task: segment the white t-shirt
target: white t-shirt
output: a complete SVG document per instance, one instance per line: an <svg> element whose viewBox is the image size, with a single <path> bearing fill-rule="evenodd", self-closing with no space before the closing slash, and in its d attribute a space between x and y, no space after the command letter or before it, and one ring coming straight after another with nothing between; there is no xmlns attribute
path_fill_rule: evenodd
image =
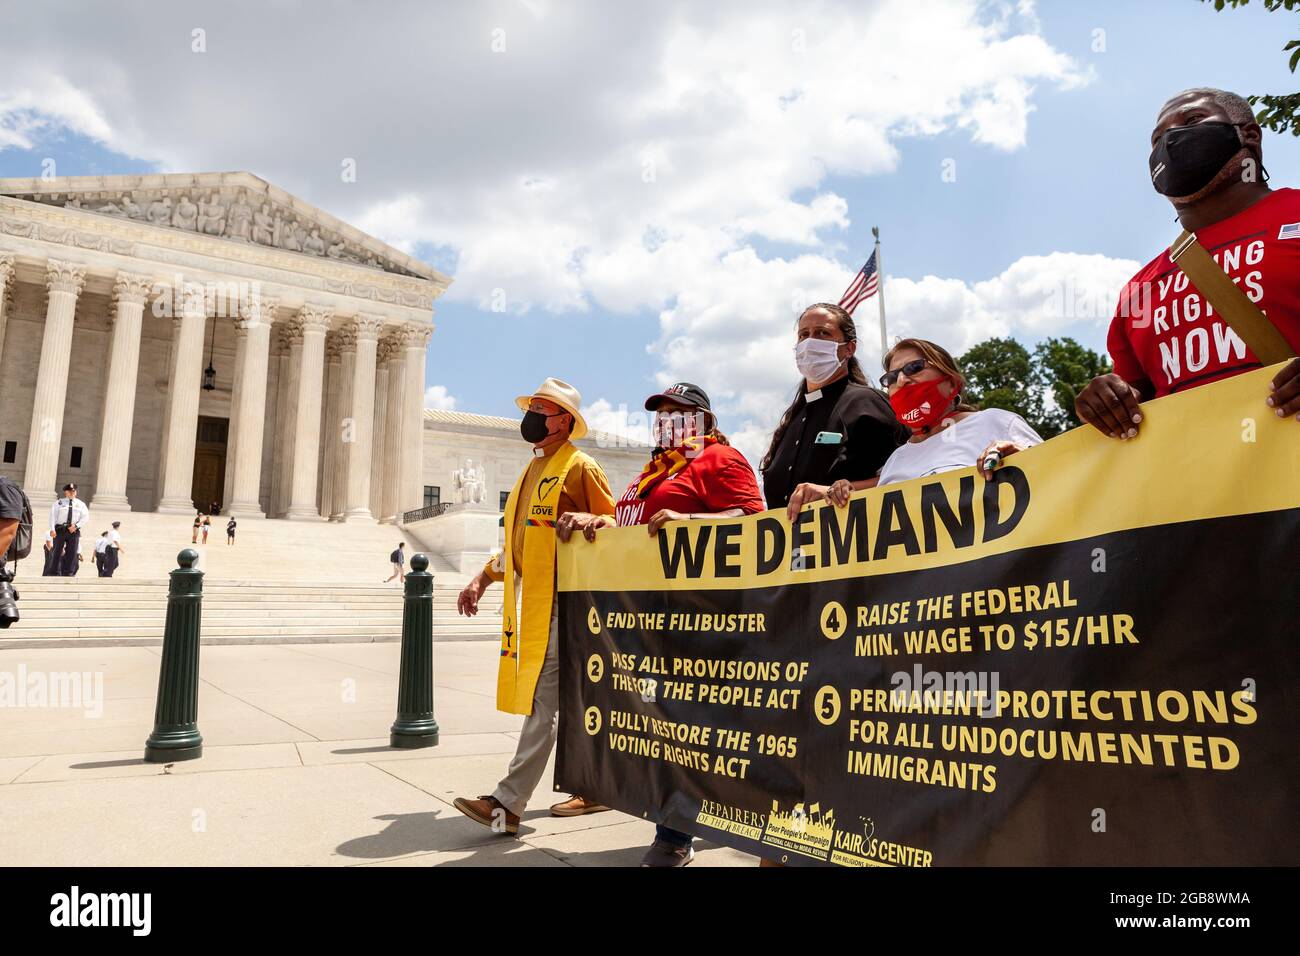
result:
<svg viewBox="0 0 1300 956"><path fill-rule="evenodd" d="M940 432L920 442L907 442L897 448L883 466L878 484L882 486L976 465L978 456L994 441L1010 441L1024 448L1041 443L1042 439L1020 415L1000 409L988 409L971 414Z"/></svg>

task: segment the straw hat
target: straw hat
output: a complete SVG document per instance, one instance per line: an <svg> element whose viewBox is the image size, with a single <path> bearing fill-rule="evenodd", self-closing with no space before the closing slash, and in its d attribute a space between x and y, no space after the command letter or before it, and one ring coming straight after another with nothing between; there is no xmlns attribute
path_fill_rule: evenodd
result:
<svg viewBox="0 0 1300 956"><path fill-rule="evenodd" d="M522 411L527 412L529 404L535 399L544 399L552 402L573 416L574 422L570 440L578 440L585 436L588 430L586 423L579 411L581 404L581 396L578 390L571 385L556 378L547 378L533 394L516 397L516 405Z"/></svg>

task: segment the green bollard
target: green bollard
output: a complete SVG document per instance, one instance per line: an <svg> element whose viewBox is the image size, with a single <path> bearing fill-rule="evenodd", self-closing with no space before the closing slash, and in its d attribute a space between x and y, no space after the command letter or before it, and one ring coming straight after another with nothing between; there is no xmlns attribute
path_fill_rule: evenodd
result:
<svg viewBox="0 0 1300 956"><path fill-rule="evenodd" d="M418 552L411 557L411 572L406 575L399 679L397 720L391 726L390 743L393 748L413 749L436 746L439 741L439 730L433 711L432 613L433 575L428 572L428 557Z"/></svg>
<svg viewBox="0 0 1300 956"><path fill-rule="evenodd" d="M197 726L199 660L203 572L194 567L200 555L193 549L183 549L177 557L180 567L170 573L170 584L155 712L155 726L146 743L144 762L167 763L200 758L202 754L202 739Z"/></svg>

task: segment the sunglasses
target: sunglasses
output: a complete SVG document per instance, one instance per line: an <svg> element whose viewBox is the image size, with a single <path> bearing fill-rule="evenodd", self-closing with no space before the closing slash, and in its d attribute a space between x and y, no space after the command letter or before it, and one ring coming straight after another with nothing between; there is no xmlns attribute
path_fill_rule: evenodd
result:
<svg viewBox="0 0 1300 956"><path fill-rule="evenodd" d="M905 374L910 377L914 377L931 364L923 358L910 361L896 369L888 371L881 376L879 380L883 388L887 388L893 385L897 380L899 376Z"/></svg>

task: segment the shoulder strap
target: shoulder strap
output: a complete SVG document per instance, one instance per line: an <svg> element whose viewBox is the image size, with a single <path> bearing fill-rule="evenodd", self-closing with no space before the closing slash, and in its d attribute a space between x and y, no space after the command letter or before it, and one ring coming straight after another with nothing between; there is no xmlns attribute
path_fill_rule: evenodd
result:
<svg viewBox="0 0 1300 956"><path fill-rule="evenodd" d="M1238 335L1266 367L1294 356L1295 352L1276 327L1227 275L1198 241L1194 233L1184 230L1169 248L1170 258L1189 278L1198 291L1207 299L1227 325Z"/></svg>

